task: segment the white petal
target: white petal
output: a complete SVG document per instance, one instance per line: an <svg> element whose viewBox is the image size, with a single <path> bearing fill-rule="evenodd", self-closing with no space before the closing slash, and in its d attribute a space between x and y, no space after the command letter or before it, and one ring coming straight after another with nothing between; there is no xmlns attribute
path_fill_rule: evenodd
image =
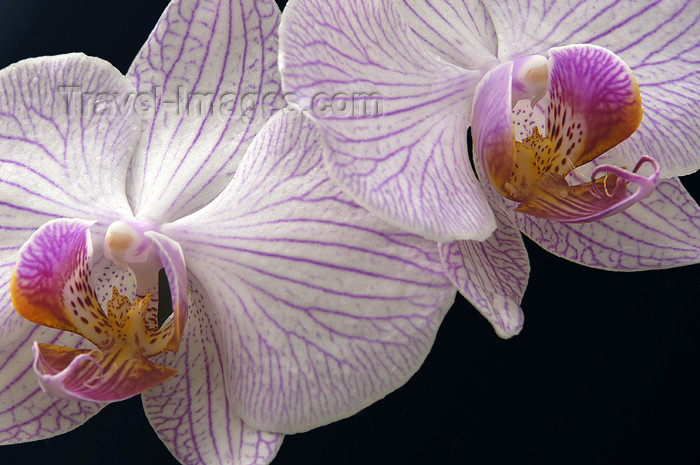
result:
<svg viewBox="0 0 700 465"><path fill-rule="evenodd" d="M454 289L443 275L436 244L392 228L349 200L326 175L321 159L320 135L308 119L285 111L274 116L252 144L228 189L205 209L163 228L163 232L182 244L188 267L202 283L212 301L217 316L216 329L221 332L228 393L240 416L250 425L263 430L299 432L348 416L399 387L417 370L430 349L439 323L454 298Z"/></svg>
<svg viewBox="0 0 700 465"><path fill-rule="evenodd" d="M235 412L225 389L224 361L220 352L225 347L218 332L214 330L215 321L207 313L211 308L211 303L203 293L202 287L197 281L190 281L189 308L190 317L178 353L168 352L154 358L153 362L177 369L178 373L175 377L143 393L142 397L145 411L153 428L170 451L185 465L263 465L272 461L282 442L283 435L258 431L246 425Z"/></svg>
<svg viewBox="0 0 700 465"><path fill-rule="evenodd" d="M287 7L280 29L280 68L287 99L300 105L321 127L327 147L324 159L332 177L354 200L391 224L425 237L447 241L457 239L486 239L495 227L495 219L469 165L466 135L473 92L482 71L469 71L446 62L425 48L403 19L401 9L389 0L316 2L310 1L295 1Z"/></svg>
<svg viewBox="0 0 700 465"><path fill-rule="evenodd" d="M448 62L467 69L477 69L496 64L497 46L496 31L481 1L465 0L402 0L406 7L401 12L409 25L426 49Z"/></svg>
<svg viewBox="0 0 700 465"><path fill-rule="evenodd" d="M171 3L132 65L128 75L140 94L131 104L144 119L142 137L132 164L129 188L130 198L138 214L160 221L170 221L196 210L214 198L229 181L249 143L271 113L282 105L277 70L277 30L280 12L275 3L261 0L199 2L195 0L180 0Z"/></svg>

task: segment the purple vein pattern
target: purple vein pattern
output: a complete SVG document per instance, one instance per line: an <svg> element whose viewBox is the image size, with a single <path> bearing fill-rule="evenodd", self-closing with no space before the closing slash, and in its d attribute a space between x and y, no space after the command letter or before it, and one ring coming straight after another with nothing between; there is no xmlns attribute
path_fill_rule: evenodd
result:
<svg viewBox="0 0 700 465"><path fill-rule="evenodd" d="M406 8L402 10L402 15L426 50L449 62L465 69L477 69L498 63L496 59L498 42L493 24L481 1L465 0L402 0Z"/></svg>
<svg viewBox="0 0 700 465"><path fill-rule="evenodd" d="M492 235L485 241L458 241L440 244L440 252L448 275L457 288L492 325L497 334L503 338L509 338L519 333L524 323L524 317L520 305L528 280L530 268L528 257L520 232L500 209L494 209L498 226Z"/></svg>
<svg viewBox="0 0 700 465"><path fill-rule="evenodd" d="M159 385L142 394L144 409L154 429L174 455L185 465L199 465L204 463L223 464L236 463L250 465L265 465L273 459L281 444L283 435L258 431L247 426L235 412L235 408L224 387L223 343L218 332L214 331L215 322L206 310L212 305L200 290L201 284L191 279L189 299L190 317L185 335L180 345L181 349L177 354L167 353L155 358L155 362L178 369L180 375L172 382Z"/></svg>
<svg viewBox="0 0 700 465"><path fill-rule="evenodd" d="M438 325L454 298L454 288L444 276L436 244L393 228L352 202L325 174L319 133L308 119L286 110L274 116L251 145L234 178L222 195L202 210L163 228L165 233L174 238L189 238L182 244L189 265L217 309L214 331L222 345L227 394L246 423L261 430L299 432L348 416L402 385L418 368L431 347Z"/></svg>
<svg viewBox="0 0 700 465"><path fill-rule="evenodd" d="M77 54L26 60L2 71L0 75L0 167L2 174L0 181L0 236L0 345L12 342L28 324L14 310L10 301L9 283L19 248L40 225L53 218L72 217L101 221L92 230L99 231L119 216L127 217L132 215L123 190L129 159L138 135L138 120L132 115L116 115L109 109L100 108L95 102L97 94L110 94L121 98L134 91L128 81L109 63ZM63 86L81 89L86 97L59 92Z"/></svg>
<svg viewBox="0 0 700 465"><path fill-rule="evenodd" d="M149 111L141 111L144 117L143 131L131 165L128 191L136 214L160 221L170 221L196 210L213 199L230 180L242 155L255 134L274 111L282 106L277 66L277 29L279 25L279 9L273 1L226 1L199 0L184 2L174 2L167 8L127 75L139 92L155 96L155 107ZM131 103L139 109L139 101Z"/></svg>
<svg viewBox="0 0 700 465"><path fill-rule="evenodd" d="M481 75L480 71L470 71L436 58L410 30L394 1L338 1L298 2L286 12L281 26L280 65L285 91L315 119L323 130L327 149L324 157L331 175L353 199L390 223L434 239L449 240L460 238L486 239L495 227L495 221L469 165L465 138L473 89ZM366 95L375 95L374 102Z"/></svg>
<svg viewBox="0 0 700 465"><path fill-rule="evenodd" d="M499 38L499 59L506 60L536 53L545 54L550 47L569 44L590 43L608 48L622 58L632 69L639 84L645 114L640 129L627 141L621 145L621 154L628 165L634 166L640 155L648 155L659 160L662 177L668 177L689 174L700 168L700 123L697 116L700 111L700 80L700 11L697 0L648 0L631 2L622 0L534 2L526 0L486 3Z"/></svg>

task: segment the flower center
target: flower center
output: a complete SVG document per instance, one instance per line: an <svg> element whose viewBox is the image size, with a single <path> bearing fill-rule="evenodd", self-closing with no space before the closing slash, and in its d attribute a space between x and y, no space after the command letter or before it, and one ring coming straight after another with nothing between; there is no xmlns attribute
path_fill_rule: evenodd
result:
<svg viewBox="0 0 700 465"><path fill-rule="evenodd" d="M175 374L175 370L152 363L148 358L168 350L176 352L183 329L175 325L176 317L159 329L156 306L152 305L150 294L132 303L113 287L111 299L107 303L107 312L103 311L93 287L91 263L92 247L89 227L93 223L81 220L58 219L49 222L36 231L22 249L12 278L11 291L13 305L19 314L34 323L79 334L98 348L92 350L67 348L35 343L34 348L35 357L34 368L45 391L54 396L80 400L113 401L130 397L166 380ZM144 256L135 248L140 236L115 233L106 238L105 248L126 252L124 257L136 250L136 256Z"/></svg>
<svg viewBox="0 0 700 465"><path fill-rule="evenodd" d="M542 56L529 56L512 62L511 120L515 138L512 146L498 153L510 153L512 158L500 158L493 163L503 163L505 171L492 181L499 192L507 198L520 203L515 210L533 216L565 222L583 222L599 220L621 211L649 195L657 184L659 171L657 164L650 157L642 157L632 172L610 165L602 165L595 168L590 181L584 180L573 170L594 160L633 134L641 122L642 110L639 89L629 67L610 51L592 45L582 45L551 49L549 60ZM638 175L638 170L648 162L655 171L649 176ZM482 154L486 163L490 162L489 154ZM629 185L637 185L636 190L630 192ZM568 180L578 181L572 186Z"/></svg>
<svg viewBox="0 0 700 465"><path fill-rule="evenodd" d="M124 271L128 266L135 273L137 280L137 294L144 295L156 285L158 273L162 265L145 233L155 229L155 225L149 221L139 220L129 223L119 220L112 223L107 230L103 247L103 253Z"/></svg>

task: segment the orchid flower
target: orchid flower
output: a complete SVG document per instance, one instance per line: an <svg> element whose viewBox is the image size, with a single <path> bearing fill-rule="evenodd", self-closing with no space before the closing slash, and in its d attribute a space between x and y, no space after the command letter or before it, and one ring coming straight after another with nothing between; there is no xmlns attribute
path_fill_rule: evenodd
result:
<svg viewBox="0 0 700 465"><path fill-rule="evenodd" d="M521 303L530 267L519 230L551 253L586 266L625 271L673 267L700 262L700 208L675 177L691 173L700 167L699 107L697 101L700 15L694 1L556 1L545 3L518 1L409 0L335 1L293 0L286 8L280 30L280 69L286 98L302 106L322 129L325 143L324 160L332 178L356 201L393 225L440 242L441 258L454 284L504 338L519 333L523 323ZM473 139L475 176L468 153L467 129L471 126Z"/></svg>
<svg viewBox="0 0 700 465"><path fill-rule="evenodd" d="M302 114L282 110L276 68L278 7L265 0L203 2L183 0L171 2L125 77L106 61L77 54L27 59L0 71L0 217L0 442L7 444L47 438L77 427L108 403L141 393L148 420L173 454L184 464L266 464L274 458L285 433L301 432L350 415L399 387L417 370L431 347L438 325L454 299L455 289L443 273L436 243L389 226L348 198L327 176L321 161L320 133ZM161 326L157 320L157 276L161 267L168 278L173 316Z"/></svg>

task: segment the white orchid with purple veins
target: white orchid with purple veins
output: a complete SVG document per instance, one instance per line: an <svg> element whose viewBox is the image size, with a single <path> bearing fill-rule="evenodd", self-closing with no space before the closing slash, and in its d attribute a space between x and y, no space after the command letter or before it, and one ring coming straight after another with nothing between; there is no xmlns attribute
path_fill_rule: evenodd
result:
<svg viewBox="0 0 700 465"><path fill-rule="evenodd" d="M455 286L487 317L501 337L519 333L524 319L519 305L530 273L527 256L518 229L553 254L590 267L628 271L679 266L700 261L700 208L675 177L695 172L700 166L699 105L697 95L700 78L696 68L700 55L700 11L692 0L554 2L429 0L316 1L296 0L287 5L280 30L280 62L283 90L318 123L325 137L324 160L331 176L353 199L393 225L440 242L441 257ZM467 130L470 125L473 137L474 175L468 155ZM335 106L319 105L318 95L332 96ZM371 95L377 112L361 106Z"/></svg>
<svg viewBox="0 0 700 465"><path fill-rule="evenodd" d="M273 2L251 0L207 2L184 0L170 4L125 78L106 61L77 54L27 59L0 71L0 218L0 380L0 443L16 443L49 437L79 426L106 403L141 393L146 413L160 438L180 461L187 464L265 464L275 456L284 433L302 432L352 414L402 385L417 370L430 349L440 322L454 299L455 289L443 273L436 243L391 227L351 201L326 175L321 158L320 134L302 115L273 109L281 108L276 62L279 10ZM157 275L161 267L169 279L173 316L160 326L157 317ZM209 94L211 106L197 112L186 105L195 97ZM177 101L184 92L192 99Z"/></svg>

